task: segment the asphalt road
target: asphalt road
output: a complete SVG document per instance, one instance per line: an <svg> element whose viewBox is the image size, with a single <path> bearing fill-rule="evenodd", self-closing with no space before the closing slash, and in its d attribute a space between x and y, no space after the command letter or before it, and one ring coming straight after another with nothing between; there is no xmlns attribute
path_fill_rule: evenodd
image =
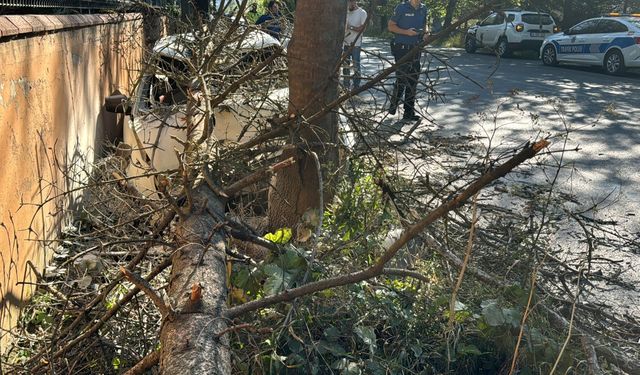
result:
<svg viewBox="0 0 640 375"><path fill-rule="evenodd" d="M493 147L500 145L509 148L540 136L569 134L567 144L559 144L562 138L552 137L552 150L580 148L564 154L564 162L574 166L569 179L563 181L571 191L586 201L614 194L625 206L608 213L640 231L640 221L635 215L640 209L640 71L631 72L624 76L608 76L596 67L583 67L563 65L556 67L544 66L539 60L520 56L499 60L489 52L470 54L461 49L444 49L438 48L423 57L423 67L431 71L429 75L439 96L437 100L424 94L418 97L419 111L429 119L419 130L438 133L444 136L475 134L490 140ZM374 75L393 61L388 49L388 41L376 39L365 39L363 61L365 75ZM375 92L376 103L383 107L387 105L384 93ZM449 64L450 70L433 72ZM392 83L391 79L385 83L388 91ZM421 85L427 80L423 74Z"/></svg>
<svg viewBox="0 0 640 375"><path fill-rule="evenodd" d="M613 219L626 222L638 230L638 219L634 216L640 207L640 123L640 75L634 72L622 77L608 76L596 67L561 66L557 67L544 66L537 60L520 57L500 60L489 54L469 54L459 50L442 52L451 57L448 62L466 76L483 86L482 88L456 73L443 82L444 102L438 104L422 103L446 133L473 132L491 134L495 131L494 140L510 143L527 140L539 135L569 133L567 146L560 142L562 138L552 138L552 149L580 149L565 154L565 163L574 165L574 169L566 171L565 187L580 197L582 201L598 200L612 193L624 204L607 213ZM487 111L498 116L495 122L472 121L475 113Z"/></svg>
<svg viewBox="0 0 640 375"><path fill-rule="evenodd" d="M587 208L596 202L605 201L601 208L588 214L594 219L618 222L618 227L639 237L640 226L640 71L628 73L624 76L609 76L596 67L562 66L549 68L533 57L517 56L500 60L489 52L470 54L461 49L433 48L423 59L423 67L432 72L427 76L440 96L435 99L423 93L418 99L419 111L426 117L416 131L446 137L474 135L482 142L500 152L500 148L509 149L540 137L551 136L551 150L558 151L564 149L573 151L552 154L550 162L558 162L561 155L564 167L557 178L558 187L577 200L570 209ZM364 39L364 75L373 75L393 62L387 40ZM626 277L634 283L640 280L640 249L635 248L632 255L627 252L601 254L624 262L630 269ZM623 297L632 304L624 310L640 317L640 296L637 294ZM534 182L542 182L553 178L553 168L548 168L528 177ZM387 107L386 96L382 91L368 91L377 107ZM585 244L574 239L572 245L579 251L584 249ZM392 78L384 82L386 90L390 90ZM413 124L404 124L402 129L406 131ZM421 85L428 81L425 74L421 79ZM572 240L568 236L557 240ZM379 116L387 116L382 109Z"/></svg>

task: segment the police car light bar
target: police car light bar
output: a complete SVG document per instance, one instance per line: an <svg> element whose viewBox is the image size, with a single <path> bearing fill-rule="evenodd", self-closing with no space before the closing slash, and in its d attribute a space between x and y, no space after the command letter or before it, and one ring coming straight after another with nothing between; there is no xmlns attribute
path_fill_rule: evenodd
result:
<svg viewBox="0 0 640 375"><path fill-rule="evenodd" d="M615 17L624 17L622 16L629 17L640 17L640 13L626 13L613 12L605 14L602 16Z"/></svg>

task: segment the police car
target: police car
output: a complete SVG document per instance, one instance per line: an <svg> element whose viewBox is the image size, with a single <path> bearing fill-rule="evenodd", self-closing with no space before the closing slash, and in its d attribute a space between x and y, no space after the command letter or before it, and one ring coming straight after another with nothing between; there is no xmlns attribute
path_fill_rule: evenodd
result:
<svg viewBox="0 0 640 375"><path fill-rule="evenodd" d="M608 74L622 74L626 68L640 67L640 14L625 15L613 14L602 17L589 19L575 25L566 32L552 35L545 39L540 50L542 62L546 65L556 65L561 62L572 63L586 65L602 66Z"/></svg>

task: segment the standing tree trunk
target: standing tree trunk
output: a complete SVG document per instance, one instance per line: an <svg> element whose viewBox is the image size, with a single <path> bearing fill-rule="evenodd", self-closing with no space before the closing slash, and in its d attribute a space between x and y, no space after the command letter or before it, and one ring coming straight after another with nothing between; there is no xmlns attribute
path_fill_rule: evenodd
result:
<svg viewBox="0 0 640 375"><path fill-rule="evenodd" d="M295 145L286 147L283 158L294 156L298 159L297 167L284 169L275 176L269 195L269 225L273 228L285 227L294 228L303 214L310 209L320 208L321 202L319 173L315 159L309 152L317 153L322 168L322 175L327 176L327 171L334 171L338 163L338 121L337 114L332 112L307 124L305 119L321 110L338 96L338 65L340 60L346 20L347 0L326 0L321 2L310 0L299 0L296 7L294 29L288 52L289 82L289 116L299 119L290 141ZM305 145L304 149L297 145Z"/></svg>
<svg viewBox="0 0 640 375"><path fill-rule="evenodd" d="M452 22L453 17L457 4L457 0L448 0L445 17L443 24L443 28L446 28L450 26Z"/></svg>

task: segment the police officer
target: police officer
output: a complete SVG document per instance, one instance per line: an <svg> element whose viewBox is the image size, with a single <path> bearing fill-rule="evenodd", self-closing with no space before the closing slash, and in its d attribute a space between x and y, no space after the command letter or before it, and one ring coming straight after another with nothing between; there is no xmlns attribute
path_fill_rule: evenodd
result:
<svg viewBox="0 0 640 375"><path fill-rule="evenodd" d="M393 15L388 23L388 30L395 35L390 46L396 63L420 43L422 39L426 37L426 31L427 7L419 0L407 0L396 7ZM414 106L417 86L420 70L420 51L416 51L408 61L397 67L394 87L388 112L394 115L401 100L404 104L403 119L416 121L421 118L416 115Z"/></svg>

